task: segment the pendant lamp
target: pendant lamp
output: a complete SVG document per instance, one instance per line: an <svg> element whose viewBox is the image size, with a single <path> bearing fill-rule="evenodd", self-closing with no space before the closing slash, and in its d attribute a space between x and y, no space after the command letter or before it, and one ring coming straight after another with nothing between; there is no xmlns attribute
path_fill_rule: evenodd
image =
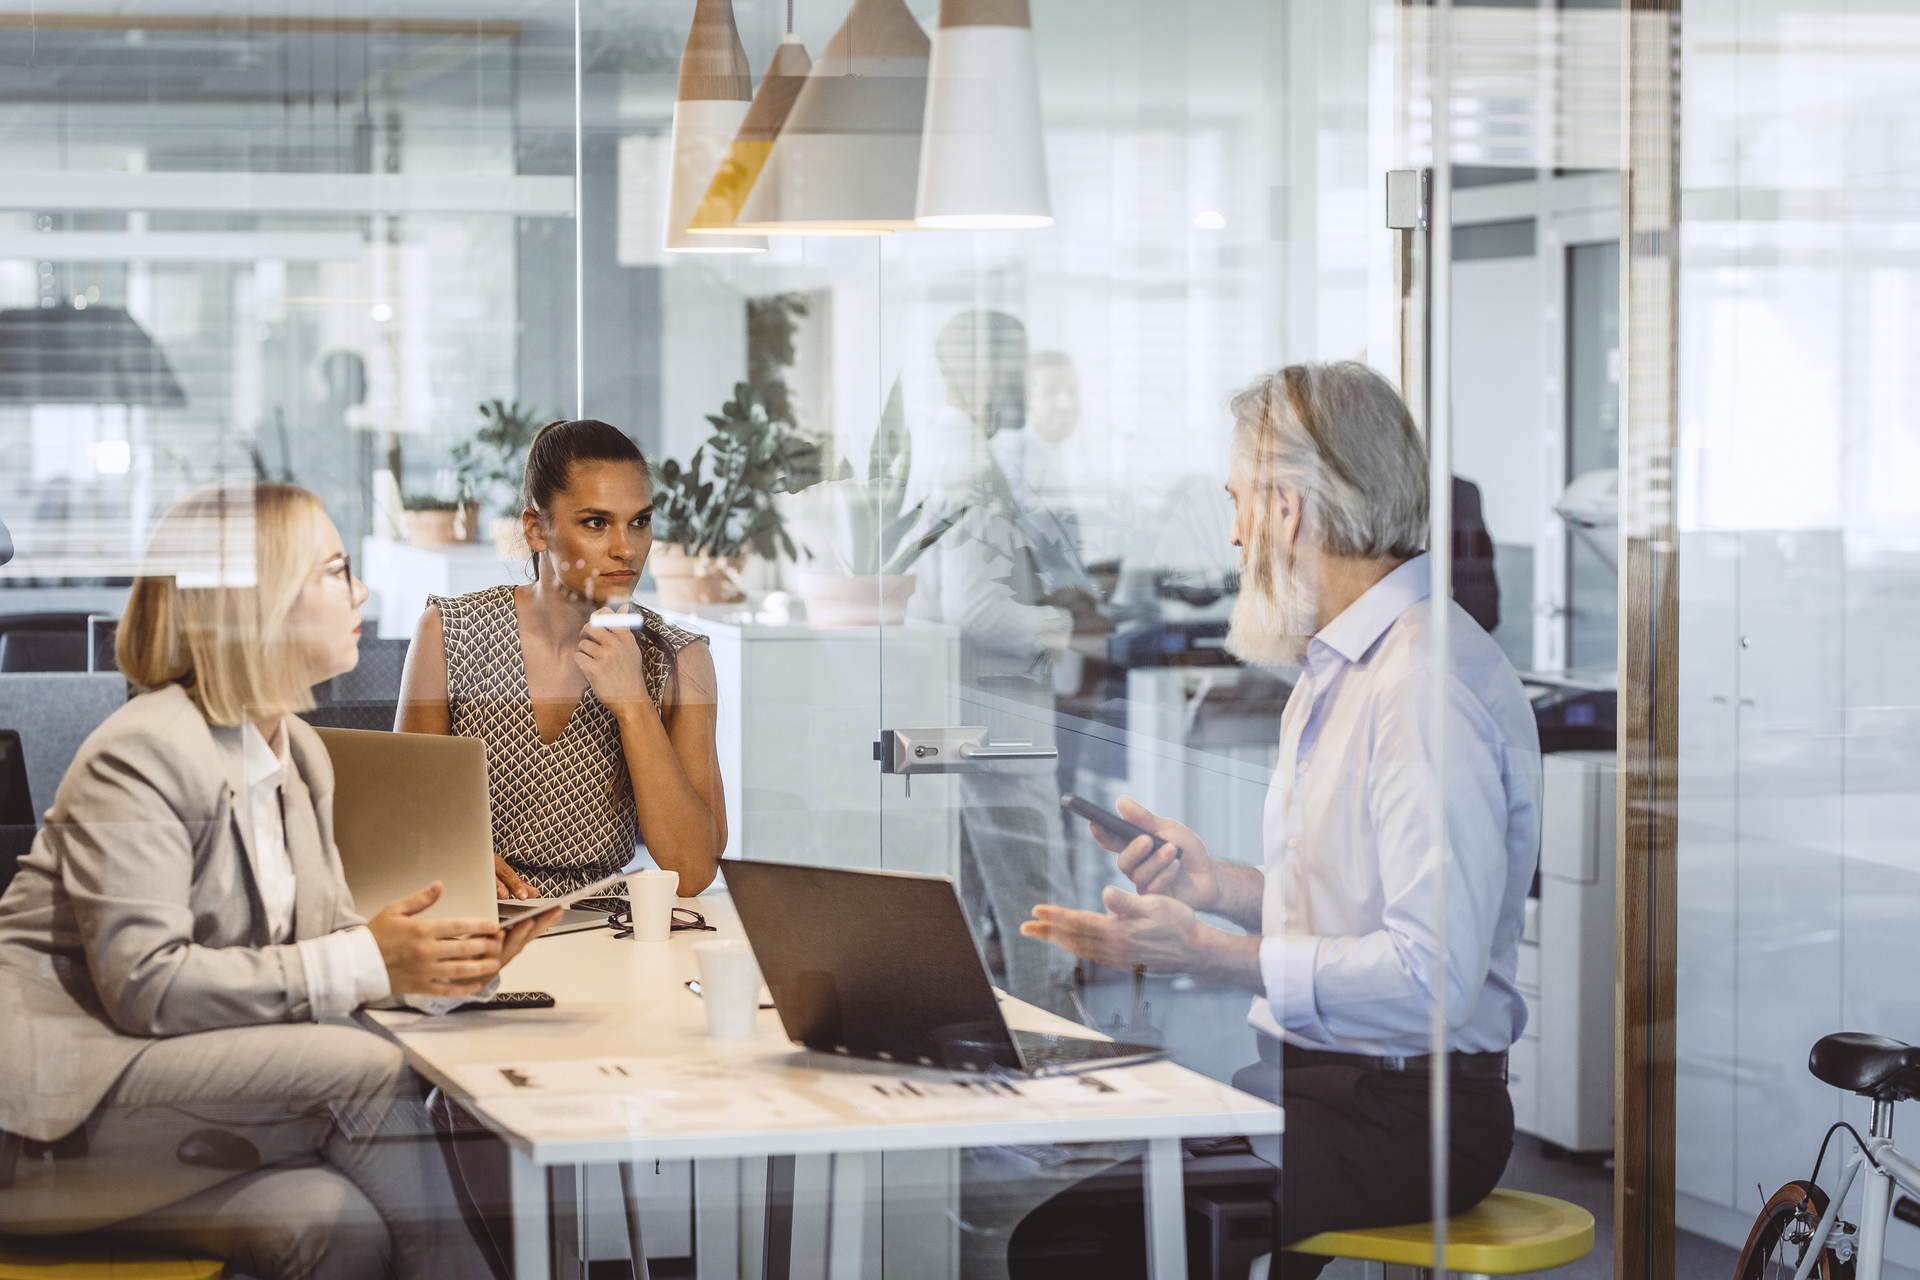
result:
<svg viewBox="0 0 1920 1280"><path fill-rule="evenodd" d="M1043 148L1035 48L1028 0L942 0L934 39L916 203L918 226L943 229L995 229L1049 226L1052 222Z"/></svg>
<svg viewBox="0 0 1920 1280"><path fill-rule="evenodd" d="M750 68L735 25L731 0L698 0L690 35L681 60L673 124L672 168L664 249L676 252L764 252L767 247L764 237L736 235L721 237L692 236L687 229L713 176L748 111L751 94Z"/></svg>
<svg viewBox="0 0 1920 1280"><path fill-rule="evenodd" d="M732 231L737 216L765 166L769 154L806 80L812 64L806 50L790 28L775 54L739 130L701 200L689 230L699 236L724 235Z"/></svg>
<svg viewBox="0 0 1920 1280"><path fill-rule="evenodd" d="M930 43L902 0L854 0L852 9L809 73L734 226L768 234L871 235L912 228Z"/></svg>

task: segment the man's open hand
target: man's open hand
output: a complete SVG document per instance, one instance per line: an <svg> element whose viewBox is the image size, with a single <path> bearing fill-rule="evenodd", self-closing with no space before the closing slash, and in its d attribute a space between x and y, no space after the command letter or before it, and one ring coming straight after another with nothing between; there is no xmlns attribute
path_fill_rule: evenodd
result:
<svg viewBox="0 0 1920 1280"><path fill-rule="evenodd" d="M1114 968L1129 969L1139 964L1155 972L1189 972L1204 962L1199 947L1202 925L1191 907L1174 898L1159 895L1137 896L1109 886L1102 895L1109 912L1104 914L1044 904L1033 907L1034 918L1021 924L1023 935L1048 940L1085 959Z"/></svg>

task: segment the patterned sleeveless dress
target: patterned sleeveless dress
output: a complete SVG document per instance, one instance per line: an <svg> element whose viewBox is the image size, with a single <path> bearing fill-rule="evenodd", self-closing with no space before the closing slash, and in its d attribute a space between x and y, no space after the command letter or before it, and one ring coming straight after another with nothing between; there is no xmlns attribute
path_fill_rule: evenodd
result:
<svg viewBox="0 0 1920 1280"><path fill-rule="evenodd" d="M557 740L543 743L536 725L521 646L512 586L504 585L459 597L429 597L440 610L445 640L452 733L484 740L487 750L494 850L544 897L564 893L616 872L633 859L639 837L635 802L615 715L587 688ZM642 609L646 628L637 634L642 648L646 685L658 708L672 676L669 656L706 637L668 625L655 613ZM625 897L625 885L618 885L611 896Z"/></svg>

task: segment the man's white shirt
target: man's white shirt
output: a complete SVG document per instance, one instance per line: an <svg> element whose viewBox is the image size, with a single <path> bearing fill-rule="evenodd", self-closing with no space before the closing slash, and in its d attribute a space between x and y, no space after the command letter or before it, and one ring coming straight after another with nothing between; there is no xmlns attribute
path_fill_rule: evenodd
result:
<svg viewBox="0 0 1920 1280"><path fill-rule="evenodd" d="M1526 1008L1515 983L1526 898L1538 858L1541 775L1536 722L1516 674L1492 638L1449 600L1451 659L1444 725L1433 726L1429 686L1432 613L1429 560L1423 554L1395 569L1322 629L1309 643L1300 678L1282 716L1279 760L1265 806L1262 971L1267 992L1254 1000L1249 1020L1259 1030L1305 1048L1400 1058L1433 1052L1430 1030L1439 938L1437 910L1442 862L1430 850L1429 790L1436 730L1444 733L1446 815L1445 964L1450 1050L1504 1052L1526 1027Z"/></svg>

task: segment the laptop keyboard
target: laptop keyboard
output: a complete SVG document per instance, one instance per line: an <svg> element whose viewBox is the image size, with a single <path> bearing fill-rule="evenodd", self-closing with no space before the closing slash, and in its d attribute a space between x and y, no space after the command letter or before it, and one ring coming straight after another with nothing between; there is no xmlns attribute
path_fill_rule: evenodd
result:
<svg viewBox="0 0 1920 1280"><path fill-rule="evenodd" d="M1102 1043L1098 1041L1077 1041L1067 1038L1055 1038L1033 1033L1014 1031L1013 1036L1022 1060L1030 1069L1048 1063L1086 1061L1090 1056L1086 1045Z"/></svg>

